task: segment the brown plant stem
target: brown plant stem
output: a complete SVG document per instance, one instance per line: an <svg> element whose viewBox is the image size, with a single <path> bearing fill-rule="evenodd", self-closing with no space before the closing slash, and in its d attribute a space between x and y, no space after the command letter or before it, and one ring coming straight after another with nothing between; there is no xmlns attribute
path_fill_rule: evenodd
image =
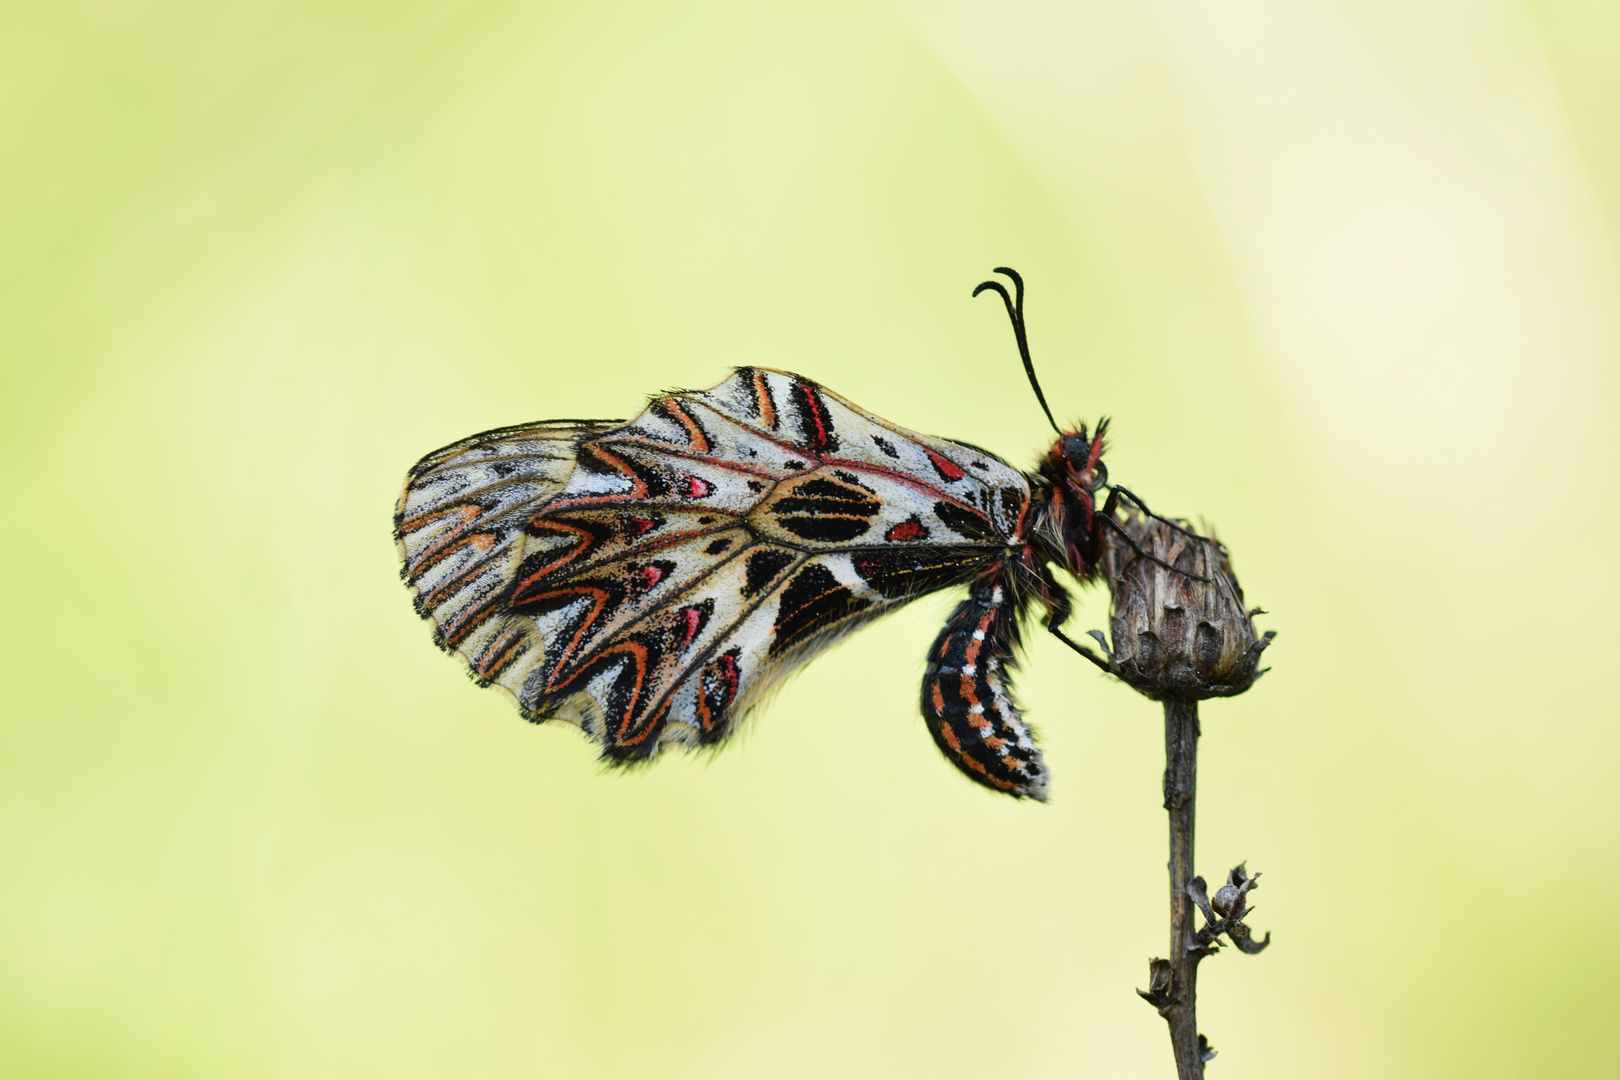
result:
<svg viewBox="0 0 1620 1080"><path fill-rule="evenodd" d="M1164 699L1166 767L1163 780L1164 804L1169 816L1170 848L1169 868L1171 925L1169 958L1170 970L1169 1002L1159 1010L1168 1023L1179 1080L1202 1080L1204 1063L1196 1019L1196 989L1197 967L1202 954L1195 945L1194 906L1187 889L1194 876L1194 852L1198 737L1200 733L1196 699L1168 696Z"/></svg>

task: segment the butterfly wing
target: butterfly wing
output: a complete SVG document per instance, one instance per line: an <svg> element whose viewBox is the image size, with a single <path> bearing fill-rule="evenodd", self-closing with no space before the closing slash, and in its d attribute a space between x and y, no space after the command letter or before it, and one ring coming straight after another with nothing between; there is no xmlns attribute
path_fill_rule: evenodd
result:
<svg viewBox="0 0 1620 1080"><path fill-rule="evenodd" d="M843 635L919 595L973 578L1020 542L1028 511L1029 484L1016 470L980 449L896 428L800 376L745 367L709 391L664 395L626 425L570 427L534 425L476 437L425 458L406 482L399 528L406 575L442 646L461 654L480 683L502 685L531 720L559 718L582 726L615 761L646 758L668 743L715 743L787 675Z"/></svg>
<svg viewBox="0 0 1620 1080"><path fill-rule="evenodd" d="M573 468L576 444L584 437L620 425L619 421L549 421L488 431L459 441L424 457L409 472L395 511L395 536L402 562L402 576L411 587L417 612L433 625L435 643L464 657L479 680L486 684L529 645L521 632L512 635L501 605L526 545L524 528L537 507L559 491Z"/></svg>

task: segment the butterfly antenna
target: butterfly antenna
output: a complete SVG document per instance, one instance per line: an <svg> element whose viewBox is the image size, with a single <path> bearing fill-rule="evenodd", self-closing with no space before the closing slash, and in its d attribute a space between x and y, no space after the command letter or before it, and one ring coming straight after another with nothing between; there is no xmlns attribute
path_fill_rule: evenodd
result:
<svg viewBox="0 0 1620 1080"><path fill-rule="evenodd" d="M1010 267L996 267L993 272L1006 275L1013 282L1016 289L1016 301L999 281L987 280L979 284L972 293L974 297L987 290L993 290L1001 296L1013 326L1018 347L1027 376L1041 407L1054 431L1061 435L1063 430L1057 425L1049 408L1035 373L1028 344L1023 314L1024 293L1025 289L1022 277Z"/></svg>

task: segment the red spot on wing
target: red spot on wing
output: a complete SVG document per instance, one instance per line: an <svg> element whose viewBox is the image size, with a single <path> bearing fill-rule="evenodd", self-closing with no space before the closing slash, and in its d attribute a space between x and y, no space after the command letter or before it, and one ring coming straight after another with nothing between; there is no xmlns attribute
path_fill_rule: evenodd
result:
<svg viewBox="0 0 1620 1080"><path fill-rule="evenodd" d="M730 652L722 655L717 663L717 672L725 687L725 698L728 705L736 698L740 685L740 673L736 659Z"/></svg>
<svg viewBox="0 0 1620 1080"><path fill-rule="evenodd" d="M910 518L891 527L885 534L885 539L892 542L899 541L911 541L927 539L930 534L928 530L915 515Z"/></svg>
<svg viewBox="0 0 1620 1080"><path fill-rule="evenodd" d="M664 569L656 564L648 564L636 571L635 576L644 589L650 589L661 581L665 575Z"/></svg>
<svg viewBox="0 0 1620 1080"><path fill-rule="evenodd" d="M946 481L955 481L960 480L965 476L965 472L957 465L930 449L925 448L925 452L937 473Z"/></svg>
<svg viewBox="0 0 1620 1080"><path fill-rule="evenodd" d="M680 614L684 622L684 632L681 647L683 651L691 645L702 626L703 620L702 613L697 606L689 606L681 610Z"/></svg>
<svg viewBox="0 0 1620 1080"><path fill-rule="evenodd" d="M678 493L687 498L703 498L712 492L713 488L710 483L694 475L688 474L684 477L682 485L677 488Z"/></svg>
<svg viewBox="0 0 1620 1080"><path fill-rule="evenodd" d="M638 537L655 528L658 524L653 518L639 515L630 515L624 520L632 536Z"/></svg>
<svg viewBox="0 0 1620 1080"><path fill-rule="evenodd" d="M796 378L792 390L792 398L801 410L801 420L810 449L817 455L822 455L837 448L832 434L831 425L817 386L806 380Z"/></svg>
<svg viewBox="0 0 1620 1080"><path fill-rule="evenodd" d="M826 422L819 399L813 392L806 390L805 398L813 423L815 431L815 446L819 449L825 449L827 442Z"/></svg>
<svg viewBox="0 0 1620 1080"><path fill-rule="evenodd" d="M701 674L697 704L697 714L704 732L716 732L726 712L737 698L740 690L740 670L737 661L737 650L733 649L723 654L716 660L704 668Z"/></svg>

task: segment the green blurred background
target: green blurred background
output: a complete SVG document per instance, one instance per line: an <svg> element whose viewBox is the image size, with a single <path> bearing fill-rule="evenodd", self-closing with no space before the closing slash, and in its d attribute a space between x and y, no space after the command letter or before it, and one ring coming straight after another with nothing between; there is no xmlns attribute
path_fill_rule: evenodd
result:
<svg viewBox="0 0 1620 1080"><path fill-rule="evenodd" d="M811 665L727 752L606 776L575 730L527 725L433 649L397 578L389 515L404 469L422 453L476 430L540 417L626 415L659 388L711 386L735 363L795 369L902 425L980 443L1025 466L1050 437L1020 374L1003 312L969 289L1001 262L1026 273L1034 351L1059 414L1116 417L1112 473L1167 511L1209 515L1280 638L1254 694L1206 706L1198 865L1210 877L1242 859L1265 873L1254 924L1276 934L1264 957L1225 954L1203 966L1201 1025L1221 1052L1216 1077L1612 1075L1620 812L1613 680L1620 273L1620 6L1600 1L1261 0L1053 3L104 3L8 5L0 19L0 292L7 594L0 770L0 1073L16 1076L964 1077L1169 1075L1164 1023L1132 993L1166 943L1161 723L1155 709L1035 634L1020 688L1056 778L1051 805L1018 804L973 788L938 757L916 712L922 654L954 597L922 600ZM1093 592L1074 628L1104 624Z"/></svg>

